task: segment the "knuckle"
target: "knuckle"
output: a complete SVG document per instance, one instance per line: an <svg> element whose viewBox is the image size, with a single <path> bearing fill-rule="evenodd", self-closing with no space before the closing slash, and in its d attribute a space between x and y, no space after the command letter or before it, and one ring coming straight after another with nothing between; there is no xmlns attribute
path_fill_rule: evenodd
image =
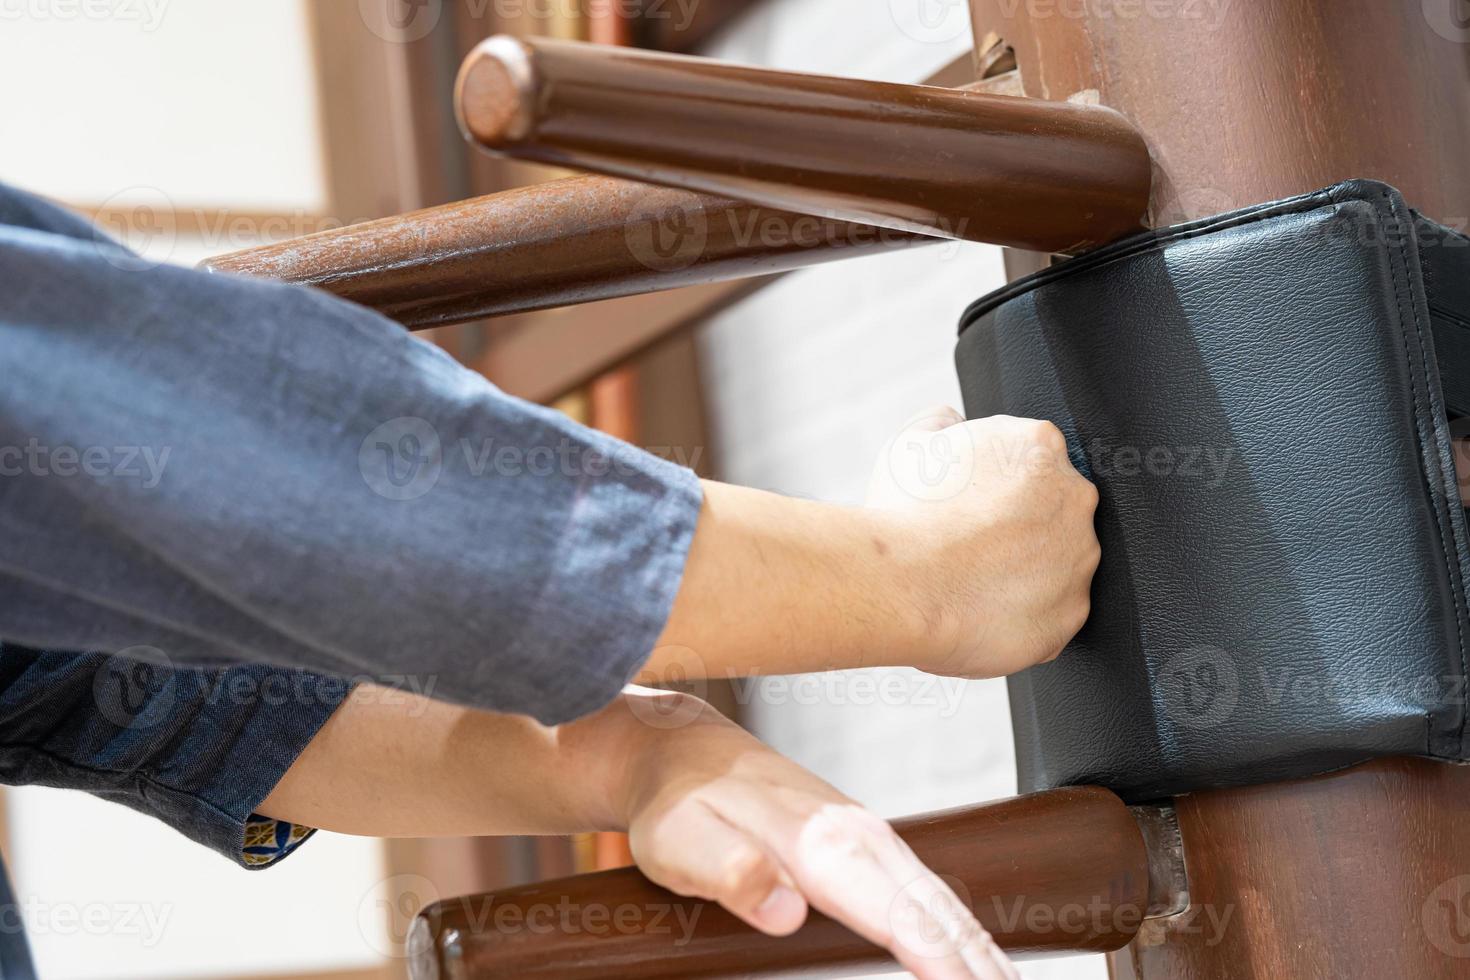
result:
<svg viewBox="0 0 1470 980"><path fill-rule="evenodd" d="M1031 441L1034 421L1007 415L990 416L975 424L983 427L985 432L1000 445L1026 444Z"/></svg>
<svg viewBox="0 0 1470 980"><path fill-rule="evenodd" d="M871 829L847 815L822 814L814 818L808 829L808 839L813 847L832 857L848 860L859 860L871 851L866 838Z"/></svg>
<svg viewBox="0 0 1470 980"><path fill-rule="evenodd" d="M721 895L726 897L752 899L764 896L774 879L774 869L767 857L754 847L736 848L723 858L719 872L717 888Z"/></svg>
<svg viewBox="0 0 1470 980"><path fill-rule="evenodd" d="M1030 424L1031 429L1030 434L1034 441L1046 448L1054 450L1064 450L1066 445L1065 437L1058 426L1047 420L1032 420Z"/></svg>
<svg viewBox="0 0 1470 980"><path fill-rule="evenodd" d="M813 827L810 836L811 845L827 852L849 856L861 849L855 835L846 828L829 821L823 821Z"/></svg>
<svg viewBox="0 0 1470 980"><path fill-rule="evenodd" d="M651 879L671 891L679 895L705 898L713 898L696 880L689 876L681 873L671 874L663 879Z"/></svg>
<svg viewBox="0 0 1470 980"><path fill-rule="evenodd" d="M1089 512L1095 511L1100 502L1100 492L1096 484L1084 478L1079 478L1081 497Z"/></svg>
<svg viewBox="0 0 1470 980"><path fill-rule="evenodd" d="M1059 626L1054 622L1044 635L1039 634L1028 646L1024 662L1031 665L1050 663L1059 655L1062 645L1062 638L1056 634L1059 630Z"/></svg>
<svg viewBox="0 0 1470 980"><path fill-rule="evenodd" d="M698 893L699 889L694 880L680 868L659 862L639 861L639 868L650 880L680 895L693 895Z"/></svg>
<svg viewBox="0 0 1470 980"><path fill-rule="evenodd" d="M1084 626L1090 617L1091 611L1091 603L1089 598L1085 596L1076 606L1072 619L1073 626L1072 633L1074 634Z"/></svg>

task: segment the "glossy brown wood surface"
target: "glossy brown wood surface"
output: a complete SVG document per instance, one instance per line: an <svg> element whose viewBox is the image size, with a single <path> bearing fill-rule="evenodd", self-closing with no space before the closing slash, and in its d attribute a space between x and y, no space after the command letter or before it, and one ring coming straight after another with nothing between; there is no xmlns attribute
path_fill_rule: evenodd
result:
<svg viewBox="0 0 1470 980"><path fill-rule="evenodd" d="M466 59L456 95L462 124L470 138L496 153L727 196L757 204L927 234L1055 252L1077 251L1138 229L1149 195L1150 166L1145 145L1128 120L1108 109L939 88L807 75L655 53L501 36L487 40Z"/></svg>
<svg viewBox="0 0 1470 980"><path fill-rule="evenodd" d="M1308 780L1180 797L1177 808L1189 869L1191 908L1184 914L1146 922L1135 944L1115 957L1115 975L1124 978L1189 978L1193 980L1396 978L1443 980L1470 976L1470 769L1417 759L1392 759Z"/></svg>
<svg viewBox="0 0 1470 980"><path fill-rule="evenodd" d="M315 286L375 309L415 329L780 272L809 265L936 241L902 232L750 206L723 198L604 177L586 177L557 181L326 232L211 259L204 264L211 270L280 279Z"/></svg>
<svg viewBox="0 0 1470 980"><path fill-rule="evenodd" d="M825 220L607 178L584 178L531 187L217 257L203 264L207 268L315 285L390 314L414 330L493 316L505 316L600 300L597 330L558 314L532 324L519 322L492 337L484 356L486 370L502 387L539 401L554 398L740 294L745 286L733 280L763 277L812 264L938 241L865 225ZM928 80L932 85L987 87L991 82L976 82L968 59L958 59ZM638 301L657 291L672 291L660 300Z"/></svg>
<svg viewBox="0 0 1470 980"><path fill-rule="evenodd" d="M1031 98L1095 100L1126 115L1145 136L1155 164L1150 224L1166 224L1314 190L1347 178L1375 178L1397 186L1413 206L1441 221L1458 223L1470 216L1470 181L1464 164L1470 149L1470 27L1462 0L1276 0L1267 3L1161 0L1133 3L1016 2L1012 0L969 0L980 54L1002 43L1014 48L1024 93Z"/></svg>
<svg viewBox="0 0 1470 980"><path fill-rule="evenodd" d="M442 902L428 908L417 921L409 949L415 980L601 980L776 976L831 976L880 971L892 964L883 952L832 921L815 913L796 935L781 940L760 935L715 905L682 898L653 885L632 868ZM929 868L947 878L1003 948L1021 956L1118 949L1135 935L1149 901L1148 863L1143 838L1131 813L1115 796L1101 789L1079 787L909 819L895 826Z"/></svg>

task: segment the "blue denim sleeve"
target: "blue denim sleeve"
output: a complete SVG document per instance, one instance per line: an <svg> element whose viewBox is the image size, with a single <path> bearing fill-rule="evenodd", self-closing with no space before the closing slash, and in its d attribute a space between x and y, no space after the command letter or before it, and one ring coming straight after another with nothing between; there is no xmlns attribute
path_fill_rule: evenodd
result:
<svg viewBox="0 0 1470 980"><path fill-rule="evenodd" d="M606 704L646 659L661 631L679 584L702 498L693 473L507 395L378 314L311 289L149 264L28 196L0 189L0 314L0 638L32 648L120 652L140 645L160 649L176 664L267 663L320 673L409 683L435 697L560 724Z"/></svg>
<svg viewBox="0 0 1470 980"><path fill-rule="evenodd" d="M245 868L263 868L290 854L314 832L311 828L259 816L254 811L350 691L350 684L340 679L258 665L218 669L182 669L130 657L33 651L7 644L0 647L0 782L13 785L41 785L81 790L152 815Z"/></svg>

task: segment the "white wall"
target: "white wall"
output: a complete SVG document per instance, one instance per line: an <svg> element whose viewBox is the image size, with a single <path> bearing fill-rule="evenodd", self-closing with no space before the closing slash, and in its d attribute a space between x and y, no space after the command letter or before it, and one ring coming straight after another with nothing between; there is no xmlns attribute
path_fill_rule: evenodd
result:
<svg viewBox="0 0 1470 980"><path fill-rule="evenodd" d="M325 198L323 164L319 146L316 93L303 0L252 0L247 4L165 0L0 0L0 133L4 133L0 180L84 205L152 200L163 191L177 204L286 212L298 208L321 213Z"/></svg>
<svg viewBox="0 0 1470 980"><path fill-rule="evenodd" d="M320 833L274 869L248 872L189 842L150 817L78 792L30 787L6 792L12 844L7 857L42 980L187 980L280 973L283 977L376 966L392 948L374 886L386 877L380 841Z"/></svg>
<svg viewBox="0 0 1470 980"><path fill-rule="evenodd" d="M937 246L793 273L712 319L699 334L703 369L711 411L711 435L723 479L791 494L844 502L860 502L872 462L906 419L934 403L960 404L952 357L959 314L971 300L1005 281L999 249L970 244ZM885 815L895 816L1015 794L1015 774L1004 682L936 682L914 671L884 671L904 679L895 697L857 673L828 679L768 680L748 699L747 715L761 737ZM770 0L716 42L718 57L791 69L910 82L922 80L971 48L966 5L962 0ZM1027 964L1022 971L1033 980L1090 980L1107 975L1100 957Z"/></svg>

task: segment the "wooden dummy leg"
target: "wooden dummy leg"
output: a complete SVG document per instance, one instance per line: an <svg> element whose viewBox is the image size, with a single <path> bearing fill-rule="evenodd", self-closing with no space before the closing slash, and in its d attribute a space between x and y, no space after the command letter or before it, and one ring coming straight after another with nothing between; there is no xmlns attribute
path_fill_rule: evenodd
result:
<svg viewBox="0 0 1470 980"><path fill-rule="evenodd" d="M1248 978L1409 978L1435 980L1470 976L1470 768L1414 759L1389 759L1313 779L1179 798L1177 812L1186 855L1191 905L1184 914L1146 922L1135 942L1109 959L1115 980L1244 980Z"/></svg>
<svg viewBox="0 0 1470 980"><path fill-rule="evenodd" d="M1398 186L1412 205L1451 225L1470 215L1470 184L1463 164L1470 154L1470 29L1450 31L1452 4L1356 0L1276 0L1272 4L1167 2L1124 4L1017 4L1002 0L970 0L980 49L1014 48L1025 94L1095 99L1130 116L1147 138L1156 166L1151 216L1160 225L1313 190L1350 177L1376 178ZM1297 980L1301 978L1442 978L1470 976L1470 769L1416 760L1385 760L1315 779L1181 797L1177 807L1193 906L1183 915L1147 924L1130 948L1109 959L1117 980Z"/></svg>

